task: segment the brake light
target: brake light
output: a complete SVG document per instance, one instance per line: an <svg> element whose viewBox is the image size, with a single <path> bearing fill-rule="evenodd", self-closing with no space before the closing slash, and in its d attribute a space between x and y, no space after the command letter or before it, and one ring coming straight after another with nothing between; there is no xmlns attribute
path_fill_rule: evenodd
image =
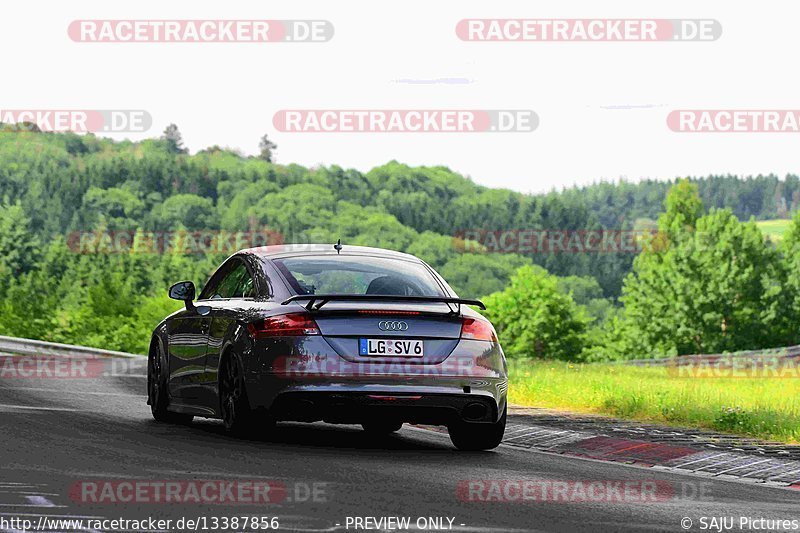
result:
<svg viewBox="0 0 800 533"><path fill-rule="evenodd" d="M488 321L479 319L469 318L464 318L462 322L461 339L480 340L493 342L497 342L497 337L494 328Z"/></svg>
<svg viewBox="0 0 800 533"><path fill-rule="evenodd" d="M358 312L359 314L374 315L403 315L405 316L418 315L422 314L418 311L412 311L390 310L359 310Z"/></svg>
<svg viewBox="0 0 800 533"><path fill-rule="evenodd" d="M318 335L320 334L319 328L313 318L307 313L291 313L267 318L261 321L248 324L248 330L253 338L258 339L268 337L295 336Z"/></svg>

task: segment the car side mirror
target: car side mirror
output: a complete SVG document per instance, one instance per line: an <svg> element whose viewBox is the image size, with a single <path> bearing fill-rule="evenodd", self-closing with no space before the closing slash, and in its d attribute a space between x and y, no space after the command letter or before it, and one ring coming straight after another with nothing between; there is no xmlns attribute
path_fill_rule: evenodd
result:
<svg viewBox="0 0 800 533"><path fill-rule="evenodd" d="M196 295L196 290L192 281L182 281L171 286L169 290L169 297L176 300L184 301L187 310L191 311L195 309L193 302Z"/></svg>

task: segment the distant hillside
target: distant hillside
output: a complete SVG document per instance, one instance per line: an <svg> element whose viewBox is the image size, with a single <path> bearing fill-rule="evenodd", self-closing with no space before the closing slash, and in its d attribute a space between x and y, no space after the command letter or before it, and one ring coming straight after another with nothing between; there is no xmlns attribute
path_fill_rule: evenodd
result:
<svg viewBox="0 0 800 533"><path fill-rule="evenodd" d="M29 219L29 231L45 241L68 232L100 228L119 230L223 229L233 231L265 227L284 235L287 241L334 240L394 248L418 254L453 278L455 285L472 296L502 287L512 270L530 260L561 276L594 276L607 296L618 296L623 276L629 271L634 253L552 253L464 254L454 245L453 236L468 230L535 229L556 230L631 229L643 221L655 219L662 210L664 196L673 181L656 181L603 183L534 195L480 186L444 167L412 167L393 161L364 173L335 166L315 168L271 163L216 146L190 156L173 143L158 138L135 143L68 134L28 133L0 133L0 199L6 205L19 203ZM783 179L771 175L754 177L716 176L695 179L706 207L730 207L739 218L773 219L785 217L800 204L800 179L792 174Z"/></svg>

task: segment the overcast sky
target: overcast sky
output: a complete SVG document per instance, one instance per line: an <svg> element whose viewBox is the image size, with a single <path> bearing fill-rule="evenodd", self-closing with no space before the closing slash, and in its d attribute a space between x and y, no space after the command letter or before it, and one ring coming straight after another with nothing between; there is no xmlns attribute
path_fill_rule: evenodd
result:
<svg viewBox="0 0 800 533"><path fill-rule="evenodd" d="M365 170L393 159L413 165L445 165L483 184L531 192L622 177L632 180L718 173L756 174L798 172L798 133L685 134L670 131L665 121L672 109L799 109L795 2L736 3L728 1L518 1L420 0L390 1L205 1L6 1L5 14L0 20L4 82L0 98L1 109L147 109L155 123L148 134L116 136L136 139L159 134L169 122L177 123L191 152L217 144L256 154L259 136L267 132L279 146L276 157L280 163L333 164ZM533 109L541 119L537 130L524 133L331 134L281 133L273 129L272 117L280 109ZM328 43L260 43L96 44L72 42L66 28L75 19L220 19L323 19L332 22L336 35ZM613 18L717 19L723 27L721 39L711 42L526 42L488 43L460 41L454 32L458 21L465 18Z"/></svg>

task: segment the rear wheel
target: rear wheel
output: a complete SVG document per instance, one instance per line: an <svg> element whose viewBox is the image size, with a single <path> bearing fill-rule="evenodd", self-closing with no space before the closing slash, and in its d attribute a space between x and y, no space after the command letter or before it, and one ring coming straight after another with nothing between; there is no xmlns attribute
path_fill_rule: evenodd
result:
<svg viewBox="0 0 800 533"><path fill-rule="evenodd" d="M238 359L234 354L229 353L224 356L220 369L219 382L219 392L221 416L225 427L229 433L239 436L256 436L266 434L274 426L274 422L270 416L259 416L250 406L247 396L243 369Z"/></svg>
<svg viewBox="0 0 800 533"><path fill-rule="evenodd" d="M467 451L474 451L494 449L501 443L505 430L507 414L507 409L506 407L500 420L491 424L484 424L460 422L454 423L448 427L449 434L452 442L457 449Z"/></svg>
<svg viewBox="0 0 800 533"><path fill-rule="evenodd" d="M151 351L148 360L148 402L151 408L151 412L153 417L156 421L165 423L186 424L190 423L194 419L192 415L170 412L168 408L169 401L167 387L167 374L165 370L165 359L162 351L157 344Z"/></svg>
<svg viewBox="0 0 800 533"><path fill-rule="evenodd" d="M394 421L369 421L361 424L365 432L372 435L388 435L401 429L403 424L402 422Z"/></svg>

